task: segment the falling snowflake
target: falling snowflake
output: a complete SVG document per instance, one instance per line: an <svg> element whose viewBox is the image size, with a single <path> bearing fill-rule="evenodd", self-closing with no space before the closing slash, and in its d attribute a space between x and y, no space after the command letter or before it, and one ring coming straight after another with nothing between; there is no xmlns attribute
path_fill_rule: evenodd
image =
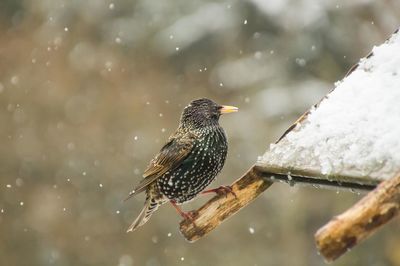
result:
<svg viewBox="0 0 400 266"><path fill-rule="evenodd" d="M249 229L248 229L250 233L250 234L254 234L255 231L253 227L249 227Z"/></svg>

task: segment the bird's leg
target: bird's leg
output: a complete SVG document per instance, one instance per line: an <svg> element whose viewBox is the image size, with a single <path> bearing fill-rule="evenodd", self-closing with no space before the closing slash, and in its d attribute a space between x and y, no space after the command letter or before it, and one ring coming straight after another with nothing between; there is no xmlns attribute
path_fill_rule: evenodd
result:
<svg viewBox="0 0 400 266"><path fill-rule="evenodd" d="M195 212L191 211L187 212L185 212L178 206L174 200L170 200L171 203L178 212L183 218L192 222L193 224L194 222L194 216Z"/></svg>
<svg viewBox="0 0 400 266"><path fill-rule="evenodd" d="M237 196L235 192L233 191L231 186L221 186L216 188L207 190L201 192L202 194L211 193L215 193L220 196L224 196L223 195L227 196L227 194L231 193L236 199L237 197Z"/></svg>

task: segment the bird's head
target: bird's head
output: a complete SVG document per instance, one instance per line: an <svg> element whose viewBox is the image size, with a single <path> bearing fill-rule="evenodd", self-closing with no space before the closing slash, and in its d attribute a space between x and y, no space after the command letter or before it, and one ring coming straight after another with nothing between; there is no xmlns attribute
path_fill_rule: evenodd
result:
<svg viewBox="0 0 400 266"><path fill-rule="evenodd" d="M238 108L233 106L220 105L209 99L205 98L194 100L187 105L184 109L181 118L181 125L185 127L200 128L214 125L218 125L220 115L239 111Z"/></svg>

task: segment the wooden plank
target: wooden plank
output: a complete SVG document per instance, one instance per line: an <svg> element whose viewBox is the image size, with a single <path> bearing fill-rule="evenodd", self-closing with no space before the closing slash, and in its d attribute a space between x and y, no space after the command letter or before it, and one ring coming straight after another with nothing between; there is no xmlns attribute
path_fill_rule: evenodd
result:
<svg viewBox="0 0 400 266"><path fill-rule="evenodd" d="M351 208L342 214L334 218L327 224L316 232L315 238L318 249L327 261L333 261L375 232L379 227L388 222L398 215L400 206L400 174L398 176L387 180L378 185L378 187L369 193Z"/></svg>
<svg viewBox="0 0 400 266"><path fill-rule="evenodd" d="M232 190L236 196L236 197L232 194L216 196L210 200L198 210L194 212L194 218L193 222L186 220L181 221L180 225L180 229L183 235L188 241L193 242L206 235L228 218L246 206L270 186L273 183L263 178L263 174L252 167L249 171L244 174L241 178L235 181L232 185Z"/></svg>

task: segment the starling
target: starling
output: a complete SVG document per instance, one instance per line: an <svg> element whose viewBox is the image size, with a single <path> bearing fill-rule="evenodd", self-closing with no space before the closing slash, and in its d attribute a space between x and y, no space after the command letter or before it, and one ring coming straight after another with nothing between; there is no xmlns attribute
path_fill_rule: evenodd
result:
<svg viewBox="0 0 400 266"><path fill-rule="evenodd" d="M204 190L216 177L223 167L226 158L228 146L226 136L223 129L219 124L219 115L238 111L237 107L219 105L209 99L203 98L192 101L183 110L177 130L171 135L166 143L150 163L143 175L143 179L129 195L127 199L144 191L146 194L146 198L144 206L138 217L131 225L127 231L129 232L134 230L148 221L153 212L157 210L159 206L169 201L185 219L191 219L191 215L181 210L177 205L190 201L200 193L214 192L218 193L231 191L230 187L224 186L218 188L205 191Z"/></svg>

